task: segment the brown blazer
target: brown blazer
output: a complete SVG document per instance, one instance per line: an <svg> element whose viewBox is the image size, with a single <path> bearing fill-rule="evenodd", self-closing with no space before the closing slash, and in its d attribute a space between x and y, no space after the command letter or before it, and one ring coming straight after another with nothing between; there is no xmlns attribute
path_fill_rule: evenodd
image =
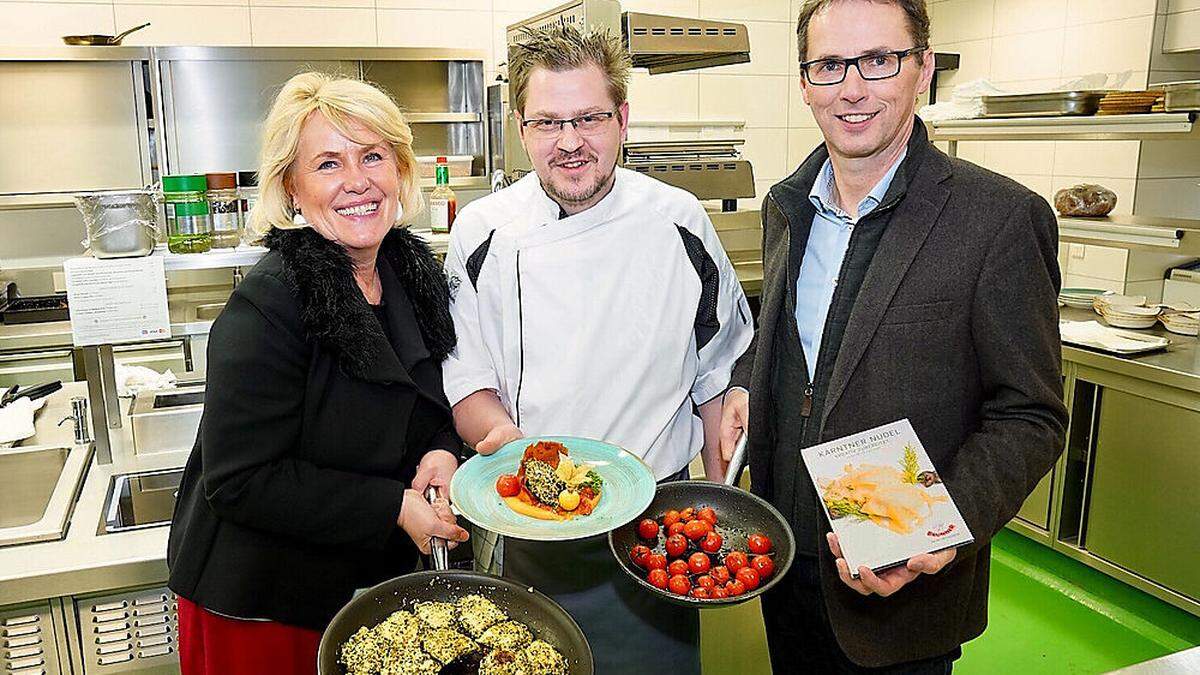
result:
<svg viewBox="0 0 1200 675"><path fill-rule="evenodd" d="M905 417L909 418L971 529L977 543L959 550L954 563L936 575L922 577L890 598L864 597L841 584L822 535L830 529L823 517L818 525L821 581L832 627L844 652L859 665L875 667L942 655L982 633L986 626L990 538L1008 522L1063 449L1067 413L1062 400L1061 353L1056 296L1059 288L1056 219L1045 200L1012 180L941 153L929 141L919 118L900 179L907 182L859 289L830 377L816 441L831 440ZM754 491L771 501L775 419L771 377L779 349L773 342L777 321L795 321L784 308L790 281L800 268L789 260L790 237L803 218L813 218L808 193L828 153L822 145L791 176L773 187L763 202L764 278L756 342L734 369L734 382L750 389L749 461Z"/></svg>

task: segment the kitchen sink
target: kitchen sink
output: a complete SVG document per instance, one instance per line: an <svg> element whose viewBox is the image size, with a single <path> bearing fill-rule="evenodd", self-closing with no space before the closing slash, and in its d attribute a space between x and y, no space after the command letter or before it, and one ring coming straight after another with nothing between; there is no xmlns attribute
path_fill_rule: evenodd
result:
<svg viewBox="0 0 1200 675"><path fill-rule="evenodd" d="M27 449L21 448L17 451L0 455L0 528L25 526L39 521L43 516L66 463L69 449L61 448Z"/></svg>
<svg viewBox="0 0 1200 675"><path fill-rule="evenodd" d="M164 525L170 522L184 469L166 469L161 470L115 475L109 487L98 535Z"/></svg>
<svg viewBox="0 0 1200 675"><path fill-rule="evenodd" d="M91 457L92 448L90 444L85 446L31 445L0 450L0 546L61 539L65 532Z"/></svg>

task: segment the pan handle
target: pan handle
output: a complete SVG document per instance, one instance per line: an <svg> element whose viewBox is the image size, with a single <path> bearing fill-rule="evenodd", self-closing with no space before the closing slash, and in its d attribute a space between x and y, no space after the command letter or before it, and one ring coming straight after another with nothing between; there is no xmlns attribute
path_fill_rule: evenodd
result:
<svg viewBox="0 0 1200 675"><path fill-rule="evenodd" d="M748 440L748 430L744 430L737 443L732 457L727 469L724 479L724 484L733 486L736 483L746 460Z"/></svg>
<svg viewBox="0 0 1200 675"><path fill-rule="evenodd" d="M435 570L442 571L449 569L448 547L445 539L438 537L431 537L430 542L430 551ZM436 487L431 486L426 489L425 496L431 503L438 498L438 493Z"/></svg>

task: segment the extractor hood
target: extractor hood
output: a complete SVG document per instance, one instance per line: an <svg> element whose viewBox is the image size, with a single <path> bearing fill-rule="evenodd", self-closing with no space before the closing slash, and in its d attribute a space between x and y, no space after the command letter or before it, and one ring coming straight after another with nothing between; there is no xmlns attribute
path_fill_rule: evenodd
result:
<svg viewBox="0 0 1200 675"><path fill-rule="evenodd" d="M574 0L509 26L506 31L507 43L511 45L521 40L521 30L525 28L540 28L561 23L582 28L605 27L615 34L620 34L635 66L647 68L651 74L674 72L749 62L749 40L746 26L734 23L667 16L634 12L622 13L617 0Z"/></svg>

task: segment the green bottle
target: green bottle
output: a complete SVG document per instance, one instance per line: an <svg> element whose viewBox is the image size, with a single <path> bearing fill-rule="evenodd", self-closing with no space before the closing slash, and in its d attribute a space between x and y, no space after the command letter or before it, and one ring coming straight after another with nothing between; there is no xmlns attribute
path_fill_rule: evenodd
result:
<svg viewBox="0 0 1200 675"><path fill-rule="evenodd" d="M206 175L184 175L164 176L162 180L163 197L167 223L167 236L168 250L173 253L202 253L211 250L212 221L206 192L207 188Z"/></svg>

